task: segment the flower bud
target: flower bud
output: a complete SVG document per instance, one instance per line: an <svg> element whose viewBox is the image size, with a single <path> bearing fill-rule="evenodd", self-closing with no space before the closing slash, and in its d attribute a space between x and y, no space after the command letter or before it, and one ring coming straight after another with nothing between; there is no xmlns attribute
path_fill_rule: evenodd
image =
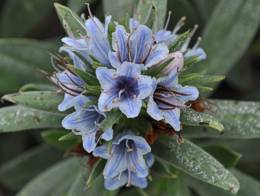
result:
<svg viewBox="0 0 260 196"><path fill-rule="evenodd" d="M172 71L178 71L182 69L184 64L184 58L182 52L178 52L179 51L169 54L168 58L169 60L172 59L172 61L164 68L162 72L165 74L169 75Z"/></svg>

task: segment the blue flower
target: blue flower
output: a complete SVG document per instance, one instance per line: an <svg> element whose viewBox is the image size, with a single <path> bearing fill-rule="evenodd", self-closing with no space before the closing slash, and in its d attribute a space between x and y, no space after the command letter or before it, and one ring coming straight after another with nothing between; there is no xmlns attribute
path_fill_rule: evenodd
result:
<svg viewBox="0 0 260 196"><path fill-rule="evenodd" d="M103 90L99 98L98 103L98 109L104 112L109 111L114 108L118 108L129 118L133 118L137 116L140 112L142 105L142 100L149 96L152 92L153 88L152 89L152 84L154 80L150 77L141 75L141 71L139 65L127 62L125 62L115 70L102 67L97 68L96 75L100 83L102 90Z"/></svg>
<svg viewBox="0 0 260 196"><path fill-rule="evenodd" d="M104 113L99 111L96 106L93 105L86 108L84 105L91 100L87 97L85 97L85 101L81 102L81 103L80 107L76 108L76 111L68 115L64 118L62 122L62 126L67 129L72 130L77 135L81 135L82 137L83 143L83 147L86 151L90 153L91 152L95 149L98 142L100 138L105 140L108 141L112 139L113 135L113 131L112 127L107 129L108 130L104 130L104 133L100 134L101 132L99 125L105 119L105 115Z"/></svg>
<svg viewBox="0 0 260 196"><path fill-rule="evenodd" d="M93 153L94 156L98 156L104 158L108 160L104 169L103 173L105 180L105 187L110 190L114 190L124 185L130 186L133 185L144 189L147 185L147 177L149 173L149 168L154 162L152 154L150 153L151 149L147 142L146 142L144 138L134 135L132 132L128 131L120 134L113 140L111 151L109 151L108 147L104 145L96 148Z"/></svg>
<svg viewBox="0 0 260 196"><path fill-rule="evenodd" d="M183 109L187 107L185 104L189 101L195 100L199 97L199 93L196 87L186 86L182 86L178 84L178 80L177 69L169 75L158 79L157 83L154 83L154 90L153 94L149 98L147 109L147 113L154 119L158 121L163 120L174 128L175 131L180 131L181 127L180 126L180 113L181 109Z"/></svg>
<svg viewBox="0 0 260 196"><path fill-rule="evenodd" d="M115 31L112 35L112 46L115 52L109 52L109 58L112 66L116 68L121 65L124 61L131 62L137 64L143 64L144 68L148 68L158 64L164 60L168 55L169 51L167 46L163 43L159 44L155 44L155 42L152 30L146 26L140 24L132 19L130 22L130 33L127 32L124 26L118 24Z"/></svg>
<svg viewBox="0 0 260 196"><path fill-rule="evenodd" d="M91 16L85 23L86 29L87 29L89 48L91 55L96 58L99 62L106 66L110 67L110 62L108 56L109 53L111 49L110 44L108 38L108 26L111 21L111 16L107 16L105 19L105 24L102 24L98 18Z"/></svg>

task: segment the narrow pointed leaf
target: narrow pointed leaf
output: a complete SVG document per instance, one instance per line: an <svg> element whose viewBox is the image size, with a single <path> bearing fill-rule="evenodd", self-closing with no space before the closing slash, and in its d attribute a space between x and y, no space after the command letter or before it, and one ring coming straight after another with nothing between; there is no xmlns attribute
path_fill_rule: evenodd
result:
<svg viewBox="0 0 260 196"><path fill-rule="evenodd" d="M165 160L165 163L169 164L202 181L206 182L215 186L231 192L236 193L239 189L239 184L238 180L234 177L232 173L230 172L221 164L213 157L208 153L202 149L186 139L183 144L178 144L175 137L171 137L173 138L167 137L163 137L158 143L159 145L157 149L154 153L158 156Z"/></svg>
<svg viewBox="0 0 260 196"><path fill-rule="evenodd" d="M67 7L62 5L58 3L54 3L54 5L55 7L60 20L63 25L64 29L67 31L68 35L69 35L73 34L75 37L80 38L87 35L87 32L83 22L77 15L76 13L75 13Z"/></svg>
<svg viewBox="0 0 260 196"><path fill-rule="evenodd" d="M248 196L259 195L260 189L260 182L253 178L237 170L232 170L232 171L236 177L237 177L241 184L241 188L240 189L236 195L239 196ZM234 195L227 192L204 183L190 179L188 179L186 180L193 189L201 196L226 196L232 196Z"/></svg>
<svg viewBox="0 0 260 196"><path fill-rule="evenodd" d="M225 128L224 133L220 135L210 128L196 127L185 127L183 132L186 137L201 138L214 137L226 139L230 138L237 139L245 139L260 138L260 120L259 122L260 114L260 103L258 102L235 101L221 100L210 100L203 102L205 108L205 112L211 115L217 119L222 123Z"/></svg>
<svg viewBox="0 0 260 196"><path fill-rule="evenodd" d="M51 128L61 127L61 122L64 116L64 115L61 114L48 112L25 107L21 106L8 106L10 107L5 107L0 109L0 133L7 132L12 132L26 130L30 129Z"/></svg>
<svg viewBox="0 0 260 196"><path fill-rule="evenodd" d="M184 125L195 126L199 126L210 127L219 131L219 132L223 132L224 131L224 127L223 126L217 119L218 118L213 117L213 116L206 113L197 112L191 109L187 109L182 112L181 121Z"/></svg>
<svg viewBox="0 0 260 196"><path fill-rule="evenodd" d="M231 1L221 0L216 7L206 27L205 32L203 36L202 46L205 50L208 55L208 59L196 70L200 70L204 72L216 74L226 74L230 69L239 59L248 47L250 43L254 37L258 29L260 22L260 0L246 0L248 1L241 0Z"/></svg>
<svg viewBox="0 0 260 196"><path fill-rule="evenodd" d="M65 195L69 189L71 185L75 180L75 178L79 170L80 166L79 159L77 158L71 158L60 162L49 168L39 175L31 180L17 195L20 196L33 196L38 195L36 196L57 195Z"/></svg>
<svg viewBox="0 0 260 196"><path fill-rule="evenodd" d="M63 98L63 96L55 91L33 91L29 92L24 92L12 94L9 94L2 97L3 100L9 101L13 103L18 104L29 107L42 110L51 111L57 111L58 105L62 100Z"/></svg>

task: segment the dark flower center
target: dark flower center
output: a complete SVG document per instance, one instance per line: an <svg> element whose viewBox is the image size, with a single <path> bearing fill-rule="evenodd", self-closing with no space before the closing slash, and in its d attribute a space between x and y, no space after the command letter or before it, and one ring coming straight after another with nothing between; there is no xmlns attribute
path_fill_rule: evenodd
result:
<svg viewBox="0 0 260 196"><path fill-rule="evenodd" d="M116 92L121 100L128 99L128 98L132 98L136 97L139 93L138 85L138 81L134 78L125 76L118 76L117 79L115 88Z"/></svg>

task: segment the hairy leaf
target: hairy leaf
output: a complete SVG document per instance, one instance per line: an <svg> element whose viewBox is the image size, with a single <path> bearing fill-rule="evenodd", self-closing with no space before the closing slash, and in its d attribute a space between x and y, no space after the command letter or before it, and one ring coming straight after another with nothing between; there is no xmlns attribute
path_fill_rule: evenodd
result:
<svg viewBox="0 0 260 196"><path fill-rule="evenodd" d="M62 101L63 97L62 95L54 91L33 91L29 92L22 92L13 94L9 94L2 97L3 100L9 101L13 103L18 104L29 107L42 110L51 111L57 111L58 104Z"/></svg>
<svg viewBox="0 0 260 196"><path fill-rule="evenodd" d="M220 135L213 130L209 128L197 127L185 127L183 132L186 137L195 137L201 138L214 137L226 139L228 138L247 139L256 138L260 138L260 120L259 122L260 114L260 103L256 102L235 101L221 100L209 100L203 102L205 108L205 112L213 116L221 122L224 126L224 133Z"/></svg>
<svg viewBox="0 0 260 196"><path fill-rule="evenodd" d="M31 129L48 128L52 128L61 127L61 121L64 116L61 114L48 112L34 109L21 106L8 106L10 107L5 107L0 109L0 133L7 132L12 132L26 130Z"/></svg>
<svg viewBox="0 0 260 196"><path fill-rule="evenodd" d="M178 144L175 138L163 137L158 143L158 148L154 148L155 154L165 161L166 164L169 164L202 181L203 181L233 193L237 192L239 188L239 183L235 177L221 164L218 161L205 151L191 142L186 139L183 144Z"/></svg>

